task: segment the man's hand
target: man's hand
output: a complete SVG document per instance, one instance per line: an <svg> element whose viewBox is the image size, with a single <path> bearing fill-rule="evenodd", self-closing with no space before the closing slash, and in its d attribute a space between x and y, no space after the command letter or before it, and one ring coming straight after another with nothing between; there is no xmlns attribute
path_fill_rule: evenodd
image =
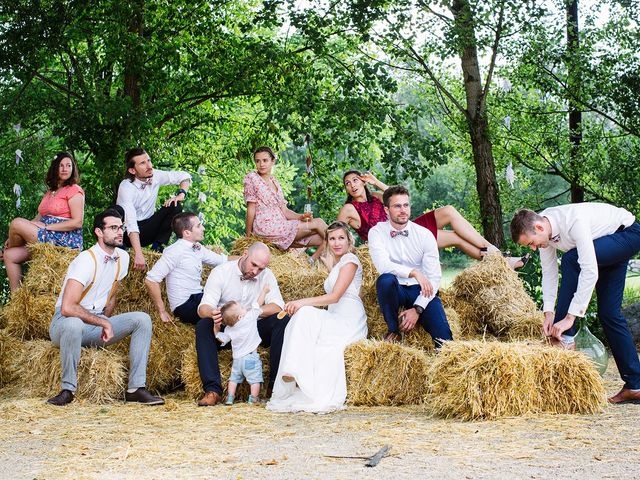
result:
<svg viewBox="0 0 640 480"><path fill-rule="evenodd" d="M177 205L179 201L180 202L184 201L185 196L183 193L179 193L181 194L168 198L164 203L164 207L168 207L174 205L178 206Z"/></svg>
<svg viewBox="0 0 640 480"><path fill-rule="evenodd" d="M426 297L430 297L433 293L433 287L431 283L424 275L421 271L413 269L410 275L417 280L421 288L421 292L422 296Z"/></svg>
<svg viewBox="0 0 640 480"><path fill-rule="evenodd" d="M555 316L554 312L544 312L544 316L545 316L542 328L542 331L543 335L548 337L551 336L551 329L553 326L554 316Z"/></svg>
<svg viewBox="0 0 640 480"><path fill-rule="evenodd" d="M141 253L136 253L134 257L134 269L137 270L144 270L146 267L146 262L143 254L140 252Z"/></svg>
<svg viewBox="0 0 640 480"><path fill-rule="evenodd" d="M221 324L222 316L219 309L213 309L212 312L212 318L214 322L214 324L220 325Z"/></svg>
<svg viewBox="0 0 640 480"><path fill-rule="evenodd" d="M110 341L113 337L114 335L112 327L110 321L105 319L105 323L102 328L101 339L102 341L106 343Z"/></svg>
<svg viewBox="0 0 640 480"><path fill-rule="evenodd" d="M175 324L175 323L171 315L165 310L160 312L160 317L163 323L170 323Z"/></svg>
<svg viewBox="0 0 640 480"><path fill-rule="evenodd" d="M575 316L568 314L565 318L558 322L553 325L550 330L551 336L559 340L561 340L564 332L572 327L575 321Z"/></svg>
<svg viewBox="0 0 640 480"><path fill-rule="evenodd" d="M401 322L399 326L401 332L406 332L411 331L415 326L418 320L419 316L414 307L410 309L406 310L399 315L399 319Z"/></svg>

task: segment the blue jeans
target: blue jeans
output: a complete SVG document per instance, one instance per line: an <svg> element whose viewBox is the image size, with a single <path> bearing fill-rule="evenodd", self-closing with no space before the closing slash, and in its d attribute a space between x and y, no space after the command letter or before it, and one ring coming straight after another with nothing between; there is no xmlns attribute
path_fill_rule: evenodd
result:
<svg viewBox="0 0 640 480"><path fill-rule="evenodd" d="M420 285L414 285L406 286L400 285L396 276L388 273L379 276L376 283L377 296L380 308L388 328L388 332L399 333L398 314L400 307L411 308L420 293ZM419 317L418 322L431 336L437 349L441 347L443 341L452 340L452 334L440 298L436 296L429 303Z"/></svg>
<svg viewBox="0 0 640 480"><path fill-rule="evenodd" d="M624 230L593 240L598 266L598 280L595 287L598 306L598 315L622 379L625 383L625 388L640 389L640 363L637 350L625 318L621 311L628 262L630 258L640 251L640 224L636 222ZM554 322L562 320L566 315L577 286L580 269L577 250L571 249L563 254L561 262L562 277L558 297ZM575 325L564 333L573 336L576 330Z"/></svg>

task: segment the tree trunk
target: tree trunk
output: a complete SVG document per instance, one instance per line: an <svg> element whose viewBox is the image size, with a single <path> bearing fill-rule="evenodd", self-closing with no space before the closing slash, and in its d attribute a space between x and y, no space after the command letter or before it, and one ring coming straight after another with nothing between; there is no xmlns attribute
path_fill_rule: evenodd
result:
<svg viewBox="0 0 640 480"><path fill-rule="evenodd" d="M570 187L572 203L579 203L584 201L584 189L580 186L579 181L580 163L582 135L581 125L582 121L582 113L574 100L569 96L569 133L571 146L570 148L569 171L571 178L571 183ZM566 10L567 26L567 50L568 90L575 94L580 91L581 83L581 79L579 61L580 56L579 45L578 0L570 0L567 4Z"/></svg>
<svg viewBox="0 0 640 480"><path fill-rule="evenodd" d="M466 114L472 148L477 180L476 185L479 198L481 218L484 236L490 242L500 248L504 247L505 242L502 224L502 212L489 132L488 120L486 116L486 105L483 99L483 91L476 44L475 27L472 11L467 0L454 0L451 7L461 44L461 63L463 74L467 105Z"/></svg>
<svg viewBox="0 0 640 480"><path fill-rule="evenodd" d="M140 54L140 49L135 44L133 48L127 48L128 52L125 63L124 82L124 95L130 97L132 102L133 108L137 110L140 106L140 87L139 83L141 67L143 62L143 58ZM136 34L138 37L142 37L143 31L143 22L144 0L137 0L131 4L132 12L129 27L129 32Z"/></svg>

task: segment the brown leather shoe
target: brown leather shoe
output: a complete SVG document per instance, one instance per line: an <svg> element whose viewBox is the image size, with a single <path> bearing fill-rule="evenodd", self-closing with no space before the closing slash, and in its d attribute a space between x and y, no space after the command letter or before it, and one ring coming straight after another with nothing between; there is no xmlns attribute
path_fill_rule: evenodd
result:
<svg viewBox="0 0 640 480"><path fill-rule="evenodd" d="M401 338L399 334L392 332L388 332L384 337L384 341L391 343L400 343Z"/></svg>
<svg viewBox="0 0 640 480"><path fill-rule="evenodd" d="M216 392L210 391L205 393L201 400L198 402L198 406L214 406L222 402L221 395Z"/></svg>
<svg viewBox="0 0 640 480"><path fill-rule="evenodd" d="M144 387L140 387L135 391L131 393L125 391L125 402L136 402L141 403L147 405L161 405L165 403L161 397L154 396Z"/></svg>
<svg viewBox="0 0 640 480"><path fill-rule="evenodd" d="M73 401L74 399L74 393L69 390L63 389L55 396L47 400L47 404L59 406L63 406Z"/></svg>
<svg viewBox="0 0 640 480"><path fill-rule="evenodd" d="M633 391L624 387L620 392L613 396L608 399L608 402L612 404L620 404L627 403L640 404L640 391Z"/></svg>

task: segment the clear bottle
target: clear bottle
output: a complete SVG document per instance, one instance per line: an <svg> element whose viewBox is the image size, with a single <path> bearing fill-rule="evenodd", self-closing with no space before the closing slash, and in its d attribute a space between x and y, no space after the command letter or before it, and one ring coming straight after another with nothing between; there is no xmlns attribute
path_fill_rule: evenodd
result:
<svg viewBox="0 0 640 480"><path fill-rule="evenodd" d="M585 354L594 364L594 365L602 377L603 376L608 366L608 353L603 343L591 333L587 326L586 320L583 317L580 321L580 327L574 339L576 348L576 350Z"/></svg>

